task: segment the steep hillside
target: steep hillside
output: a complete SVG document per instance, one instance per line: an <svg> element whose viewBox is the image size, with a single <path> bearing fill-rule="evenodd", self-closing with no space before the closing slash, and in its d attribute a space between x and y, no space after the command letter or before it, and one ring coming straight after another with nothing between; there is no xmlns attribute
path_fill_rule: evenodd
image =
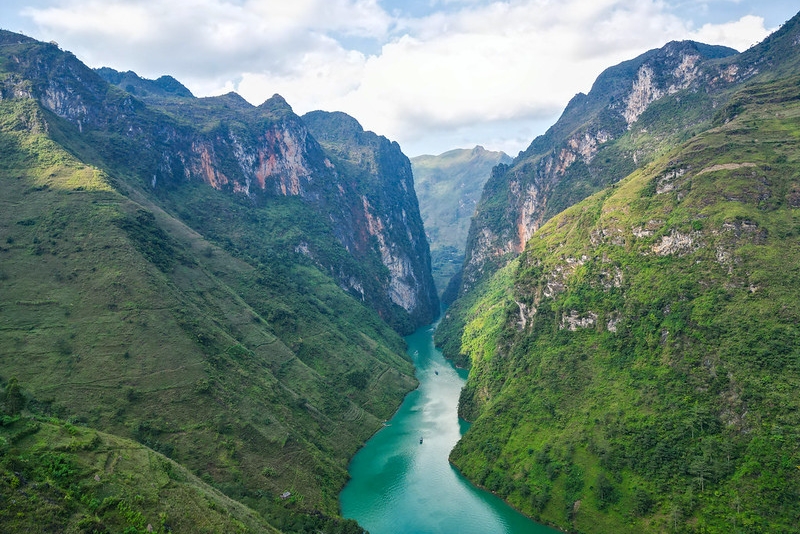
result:
<svg viewBox="0 0 800 534"><path fill-rule="evenodd" d="M800 136L800 75L765 76L738 89L714 115L711 127L631 174L628 178L557 215L533 234L521 256L482 286L482 295L470 302L460 347L473 364L460 404L461 414L475 422L451 455L452 462L474 481L498 494L525 513L575 532L796 532L800 508L800 400L795 392L800 385Z"/></svg>
<svg viewBox="0 0 800 534"><path fill-rule="evenodd" d="M277 95L255 108L234 93L216 98L195 99L167 76L155 81L142 80L130 72L114 77L111 69L101 69L106 78L145 95L143 100L181 122L189 120L202 125L200 149L195 139L187 156L179 146L176 153L165 154L164 159L180 159L172 170L172 180L190 158L200 159L191 171L182 170L189 177L198 171L199 177L219 189L245 196L257 205L274 196L298 196L330 223L330 229L346 253L332 252L327 246L297 241L293 245L339 281L341 287L375 310L401 333L409 333L417 327L430 322L438 315L438 300L430 279L430 253L426 247L407 159L397 144L362 129L354 119L342 113L328 114L356 126L361 133L336 140L339 147L347 145L359 154L361 160L375 163L371 168L360 168L342 158L342 150L331 152L331 139L342 132L334 120L320 120L321 115L309 114L303 119L296 116L283 98ZM175 209L183 205L184 199L179 198ZM325 148L318 143L326 139Z"/></svg>
<svg viewBox="0 0 800 534"><path fill-rule="evenodd" d="M463 261L469 225L484 185L493 167L501 163L508 164L513 160L504 153L490 151L478 146L472 149L455 149L436 156L425 155L412 158L411 162L422 216L430 244L433 275L440 294L445 291L452 277L460 271Z"/></svg>
<svg viewBox="0 0 800 534"><path fill-rule="evenodd" d="M5 532L198 532L279 533L258 514L209 486L170 459L136 442L66 423L45 419L39 420L5 416L0 421L0 500L3 504L0 518Z"/></svg>
<svg viewBox="0 0 800 534"><path fill-rule="evenodd" d="M458 295L462 302L457 301L437 332L437 341L451 358L462 358L457 345L464 327L463 313L482 291L481 282L518 255L534 232L553 215L672 150L675 146L710 128L722 109L732 109L729 100L736 91L750 83L775 79L799 72L800 18L796 16L763 42L740 54L730 49L691 42L674 42L607 70L599 77L588 95L579 94L570 102L558 122L529 146L510 166L497 165L486 185L471 225Z"/></svg>
<svg viewBox="0 0 800 534"><path fill-rule="evenodd" d="M69 126L53 132L57 140L84 160L123 174L177 215L187 202L184 185L203 183L229 194L232 201L261 208L276 197L296 197L308 205L336 236L340 251L301 240L292 243L291 253L298 249L337 279L339 285L374 309L400 332L409 333L416 327L431 322L438 311L435 292L424 284L424 277L409 281L406 270L387 260L373 241L384 241L390 249L403 250L403 243L395 243L389 234L371 234L406 223L390 218L394 213L376 213L369 203L365 204L357 189L357 177L348 175L348 169L337 168L284 99L277 95L256 108L234 93L214 98L195 99L169 77L147 83L132 73L121 74L106 68L94 73L73 56L50 44L38 43L5 31L0 37L7 57L2 94L34 98L46 109L66 120ZM226 231L210 222L193 219L184 221L201 233ZM419 250L410 255L414 272L425 272L430 258ZM106 82L100 75L147 95L140 99ZM379 216L387 219L385 226L369 226L366 222ZM231 239L232 247L244 251L250 243ZM393 288L408 285L403 299ZM261 230L255 227L247 234L256 234ZM413 186L406 193L413 197ZM246 235L243 240L257 239Z"/></svg>
<svg viewBox="0 0 800 534"><path fill-rule="evenodd" d="M0 38L0 171L3 209L0 213L0 385L17 378L28 407L24 415L54 416L137 441L171 458L231 498L242 501L284 532L337 528L338 493L347 478L346 465L359 446L393 413L405 393L417 385L401 338L387 323L403 331L433 317L393 301L394 274L374 245L382 236L387 246L402 249L390 233L345 233L373 215L392 227L401 223L352 199L360 178L335 165L280 96L255 109L234 94L207 100L149 90L147 103L106 83L96 73L56 47L2 31ZM435 303L435 291L420 285L417 295ZM421 228L408 227L409 241L420 242ZM415 251L412 261L424 263L426 249ZM291 499L276 498L289 490ZM381 189L371 185L367 196Z"/></svg>
<svg viewBox="0 0 800 534"><path fill-rule="evenodd" d="M537 139L509 165L499 165L493 171L485 188L470 230L463 272L462 294L521 252L530 236L549 218L578 201L622 178L678 141L684 140L693 127L698 131L707 126L717 104L706 90L710 77L718 76L719 69L706 66L711 60L735 54L736 50L687 41L674 42L608 69L599 76L588 95L578 94L571 101L555 125ZM673 113L677 107L683 113Z"/></svg>
<svg viewBox="0 0 800 534"><path fill-rule="evenodd" d="M1 104L3 160L2 267L3 300L0 363L2 378L16 377L36 409L141 441L192 469L232 496L267 503L287 489L305 498L300 507L337 513L337 492L346 479L346 463L361 443L393 412L404 393L414 386L411 364L402 357L403 341L370 312L309 263L287 263L284 255L256 267L233 257L128 188L128 199L115 190L114 177L74 159L41 133L52 123L39 122L41 112L33 101L7 101ZM274 234L300 234L311 217L298 202L276 202L264 224ZM196 197L229 209L222 195L209 188Z"/></svg>
<svg viewBox="0 0 800 534"><path fill-rule="evenodd" d="M381 262L392 273L388 291L392 302L402 307L412 318L412 327L431 322L439 314L439 304L431 271L430 252L414 187L414 181L409 160L401 151L398 144L371 132L365 132L357 121L346 114L315 111L302 117L310 132L321 144L337 167L343 169L357 196L351 204L362 204L363 208L353 220L351 226L339 229L342 234L359 236L354 242L355 246L370 247L379 251Z"/></svg>

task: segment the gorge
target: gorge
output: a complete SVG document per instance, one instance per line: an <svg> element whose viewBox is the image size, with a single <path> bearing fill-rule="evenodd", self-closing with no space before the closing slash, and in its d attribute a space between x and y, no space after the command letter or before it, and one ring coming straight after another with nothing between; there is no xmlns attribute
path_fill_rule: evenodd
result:
<svg viewBox="0 0 800 534"><path fill-rule="evenodd" d="M132 72L88 68L71 53L20 34L0 30L0 441L0 521L8 531L143 532L292 532L435 531L550 531L527 518L570 532L795 532L800 514L800 402L794 393L800 385L800 174L800 18L796 17L746 52L689 41L673 42L604 71L588 94L575 96L555 124L512 161L476 146L468 157L493 163L471 219L461 272L441 270L459 251L442 238L434 264L428 239L451 230L424 226L412 163L397 143L371 132L345 113L320 111L297 115L280 94L255 107L235 93L199 99L173 77L148 80ZM431 342L431 325L441 309L432 271L437 266L437 281L452 277L441 321Z"/></svg>
<svg viewBox="0 0 800 534"><path fill-rule="evenodd" d="M351 478L341 493L342 516L355 519L373 534L400 532L461 533L475 532L553 534L558 531L534 523L492 494L478 489L465 479L448 462L448 454L469 426L457 416L458 397L465 382L467 371L453 367L434 346L432 336L436 324L419 330L407 338L408 353L412 356L420 386L406 397L398 411L370 441L356 454L349 467Z"/></svg>

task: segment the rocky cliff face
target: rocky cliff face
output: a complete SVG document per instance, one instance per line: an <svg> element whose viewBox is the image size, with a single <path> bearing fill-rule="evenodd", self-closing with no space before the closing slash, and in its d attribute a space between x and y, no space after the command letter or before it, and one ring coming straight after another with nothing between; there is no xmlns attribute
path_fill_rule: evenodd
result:
<svg viewBox="0 0 800 534"><path fill-rule="evenodd" d="M800 14L769 39L744 54L707 62L673 55L666 71L646 62L632 65L622 86L628 88L610 109L619 129L604 128L612 137L584 155L572 141L592 139L576 130L531 163L532 183L552 207L559 186L582 164L586 181L610 158L653 158L622 180L555 215L537 229L519 256L457 301L443 322L445 347L473 365L460 400L460 414L474 423L451 453L451 460L465 475L533 517L571 532L663 532L667 530L726 532L747 520L758 531L794 531L800 500L787 501L782 492L793 487L800 456L796 440L785 440L780 433L798 427L798 402L791 385L800 381L798 313L800 286L797 214L800 96ZM524 231L516 226L524 209L503 207L525 191L519 160L512 168L501 168L486 187L484 220L510 230L494 241L481 234L484 265L490 265L492 253L512 255ZM572 164L546 166L566 152ZM538 139L534 147L546 147L547 139Z"/></svg>
<svg viewBox="0 0 800 534"><path fill-rule="evenodd" d="M358 179L339 180L335 191L351 200L345 204L354 208L342 214L337 226L337 236L353 254L362 257L378 252L382 265L389 271L389 283L385 290L393 304L405 310L420 324L432 321L438 314L439 303L431 273L430 249L425 234L414 185L410 161L402 152L399 145L373 133L364 131L355 119L343 113L331 113L316 111L305 115L301 118L331 158L324 162L334 168L350 169L349 173Z"/></svg>
<svg viewBox="0 0 800 534"><path fill-rule="evenodd" d="M142 188L155 196L199 181L259 206L275 197L296 197L313 207L361 268L353 269L299 240L294 247L339 281L340 286L376 310L402 333L433 320L438 312L438 301L430 276L430 257L418 209L409 162L397 145L375 135L360 132L356 150L369 167L359 166L342 156L329 156L303 121L278 94L256 108L234 93L218 97L197 99L175 80L166 76L155 81L143 80L133 73L119 73L110 69L92 70L54 45L47 45L5 32L1 39L18 49L13 55L12 75L1 82L0 95L35 99L48 111L69 122L86 141L98 147L103 157L123 162L140 178ZM316 133L324 135L323 121L315 120ZM118 87L130 89L136 96Z"/></svg>
<svg viewBox="0 0 800 534"><path fill-rule="evenodd" d="M669 117L643 116L657 103L671 96L678 102L698 98L694 93L705 92L708 84L730 70L711 61L736 53L731 49L688 42L675 42L609 69L600 76L588 95L580 94L573 98L557 123L541 136L509 166L500 165L494 169L472 223L463 271L462 293L522 251L533 233L551 216L603 187L622 178L637 166L650 159L672 136L665 122ZM690 119L696 122L708 121L716 104L709 98L703 114Z"/></svg>

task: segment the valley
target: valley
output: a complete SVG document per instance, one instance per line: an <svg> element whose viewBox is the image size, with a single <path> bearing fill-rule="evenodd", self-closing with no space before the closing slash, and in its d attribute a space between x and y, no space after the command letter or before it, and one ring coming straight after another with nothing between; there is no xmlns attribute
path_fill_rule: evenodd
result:
<svg viewBox="0 0 800 534"><path fill-rule="evenodd" d="M343 516L355 519L373 534L399 532L426 532L437 533L478 532L554 534L556 530L534 523L495 496L477 488L459 474L448 462L449 452L468 427L457 415L458 397L466 377L466 371L454 368L433 345L432 334L436 324L423 328L408 337L408 354L413 358L420 387L408 395L396 413L354 458L349 467L352 477L341 494Z"/></svg>
<svg viewBox="0 0 800 534"><path fill-rule="evenodd" d="M449 302L453 288L457 289L459 284L453 277L460 273L463 262L469 226L484 185L495 165L511 163L511 158L502 152L493 152L478 146L470 150L459 149L446 152L437 156L425 155L411 158L412 167L421 213L430 245L433 276L438 290L444 301Z"/></svg>
<svg viewBox="0 0 800 534"><path fill-rule="evenodd" d="M298 116L281 94L254 106L235 93L199 98L171 75L152 80L109 68L91 69L59 46L0 29L0 490L0 523L11 532L256 532L527 531L593 533L796 532L800 508L800 406L794 393L800 384L800 14L747 51L677 40L606 69L587 94L575 95L556 122L515 158L479 147L408 159L397 142L367 130L345 112L312 111Z"/></svg>

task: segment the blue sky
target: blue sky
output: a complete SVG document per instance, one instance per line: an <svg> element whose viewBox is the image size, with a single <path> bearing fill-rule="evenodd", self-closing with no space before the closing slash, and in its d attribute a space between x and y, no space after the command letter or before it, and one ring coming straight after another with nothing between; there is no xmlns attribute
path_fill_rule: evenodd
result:
<svg viewBox="0 0 800 534"><path fill-rule="evenodd" d="M256 105L278 92L301 114L316 109L345 111L358 119L364 127L398 141L408 155L437 154L456 147L469 148L478 144L515 155L553 123L574 93L587 92L601 70L672 40L693 39L743 50L761 40L796 13L797 0L496 0L170 0L25 0L0 4L0 27L47 41L54 40L92 67L109 66L151 78L172 74L200 97L235 91Z"/></svg>

